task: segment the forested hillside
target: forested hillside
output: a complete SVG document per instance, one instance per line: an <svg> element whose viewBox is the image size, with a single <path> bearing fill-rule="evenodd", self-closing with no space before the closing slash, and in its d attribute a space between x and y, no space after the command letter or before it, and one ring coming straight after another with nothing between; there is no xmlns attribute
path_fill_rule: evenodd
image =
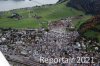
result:
<svg viewBox="0 0 100 66"><path fill-rule="evenodd" d="M72 7L86 12L86 13L95 14L100 14L100 0L70 0L67 5Z"/></svg>

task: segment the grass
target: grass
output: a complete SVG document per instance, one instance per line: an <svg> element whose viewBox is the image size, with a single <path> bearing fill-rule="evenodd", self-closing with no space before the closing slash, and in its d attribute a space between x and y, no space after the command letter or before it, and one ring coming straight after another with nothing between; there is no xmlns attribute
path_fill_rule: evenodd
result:
<svg viewBox="0 0 100 66"><path fill-rule="evenodd" d="M90 17L91 19L91 15L86 15L82 12L66 6L65 3L60 3L62 4L57 4L51 5L41 6L33 7L30 9L25 9L27 8L23 9L19 9L13 10L15 12L23 16L24 17L20 20L10 19L6 17L11 16L12 12L13 11L8 11L4 12L2 16L0 18L0 27L7 28L11 27L12 28L37 28L44 27L48 27L48 22L50 22L64 18L74 16L83 15L83 18L74 20L73 23L77 30L79 28L81 24L82 24L87 21ZM89 30L83 34L89 38L96 38L96 36L99 40L100 42L100 33L95 32L90 30ZM32 17L29 17L29 12L30 14L30 16L34 16L35 14L42 17L43 18L39 19L38 20ZM99 25L95 27L98 27L96 28L100 29L100 25Z"/></svg>
<svg viewBox="0 0 100 66"><path fill-rule="evenodd" d="M89 19L91 18L91 15L84 15L84 17L75 21L74 24L77 30L83 23L84 23Z"/></svg>
<svg viewBox="0 0 100 66"><path fill-rule="evenodd" d="M6 17L11 16L12 12L13 11L8 11L4 12L3 16L0 18L0 27L7 28L9 27L14 28L34 28L47 27L48 22L51 21L49 22L53 21L58 20L62 18L65 18L71 16L76 16L81 14L85 14L83 12L73 9L69 7L66 7L65 3L61 3L63 4L58 4L50 5L34 7L30 9L25 9L27 8L23 9L19 9L13 10L15 12L23 16L24 17L20 20L17 20L8 18ZM32 17L29 17L29 11L30 13L31 11L30 16L34 16L35 14L42 17L43 18L39 19L38 20Z"/></svg>
<svg viewBox="0 0 100 66"><path fill-rule="evenodd" d="M89 30L85 32L84 35L85 36L88 38L92 38L90 39L94 38L97 38L100 44L100 32L96 32L91 30Z"/></svg>
<svg viewBox="0 0 100 66"><path fill-rule="evenodd" d="M84 35L88 37L86 38L91 38L89 37L94 38L95 38L100 34L97 32L95 32L91 30L89 30L85 32Z"/></svg>

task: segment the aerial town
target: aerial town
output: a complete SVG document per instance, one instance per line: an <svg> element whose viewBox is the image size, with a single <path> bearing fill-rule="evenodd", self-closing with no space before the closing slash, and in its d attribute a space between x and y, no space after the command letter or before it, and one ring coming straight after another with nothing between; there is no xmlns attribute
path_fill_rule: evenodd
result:
<svg viewBox="0 0 100 66"><path fill-rule="evenodd" d="M99 44L96 41L88 40L82 37L80 37L80 34L75 30L73 24L72 26L72 21L73 17L67 17L69 18L59 20L53 23L47 24L49 25L48 29L43 28L39 29L19 29L21 30L15 29L0 29L0 49L4 54L9 62L11 62L11 65L14 66L14 65L19 66L64 66L62 65L68 66L71 64L67 63L64 64L62 63L51 64L41 63L39 61L40 57L51 58L68 57L66 58L77 57L95 57L96 62L95 60L94 66L99 63L100 58L99 57L100 55L98 49L99 48L94 45ZM95 46L95 51L92 51L92 52L87 49L87 47L89 44L93 44L90 46ZM93 63L86 64L82 64L80 63L75 65L80 66L82 65L87 66ZM72 65L74 64L76 63L72 63Z"/></svg>
<svg viewBox="0 0 100 66"><path fill-rule="evenodd" d="M46 2L48 1L42 1L46 3L41 5L39 4L43 2L39 2L34 0L15 0L13 1L8 0L3 1L0 1L0 26L0 50L3 54L11 66L100 66L100 20L99 9L94 10L94 6L96 6L98 8L99 2L97 3L98 0L94 1L90 0L82 0L78 1L74 0L57 0L57 3L54 2L50 4L47 4L52 1ZM4 11L1 6L4 6L2 3L6 3L4 2L10 2L7 4L5 6L8 6L9 3L11 4L12 4L8 9L5 7ZM29 8L29 6L25 7L26 3L30 4L34 2L35 2L36 6L35 4L34 8L32 4ZM17 7L22 4L24 7L16 8L15 6L17 6Z"/></svg>

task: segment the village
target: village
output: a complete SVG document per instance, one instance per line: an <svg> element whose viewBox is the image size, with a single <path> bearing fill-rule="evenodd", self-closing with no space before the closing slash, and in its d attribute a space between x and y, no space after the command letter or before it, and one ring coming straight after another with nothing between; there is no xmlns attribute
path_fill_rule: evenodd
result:
<svg viewBox="0 0 100 66"><path fill-rule="evenodd" d="M30 29L14 29L8 28L10 29L5 29L1 28L0 31L0 50L6 57L9 62L10 62L11 66L100 66L100 57L99 59L100 54L99 51L100 51L98 46L95 46L100 44L94 40L88 40L85 38L81 37L77 30L75 30L75 28L72 23L72 21L73 17L67 17L67 18L56 21L49 24L48 23L48 28ZM66 64L60 63L52 64L40 63L39 61L40 57L51 58L55 58L64 57L68 58L83 57L94 57L94 64L93 62L92 64L90 59L90 63L64 63Z"/></svg>

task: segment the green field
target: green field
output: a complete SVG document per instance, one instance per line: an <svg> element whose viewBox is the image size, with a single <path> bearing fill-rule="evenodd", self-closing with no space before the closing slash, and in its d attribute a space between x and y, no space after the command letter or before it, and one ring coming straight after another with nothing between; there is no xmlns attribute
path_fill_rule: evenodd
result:
<svg viewBox="0 0 100 66"><path fill-rule="evenodd" d="M98 39L99 43L100 41L100 32L98 31L94 31L90 29L91 30L87 30L84 34L84 36L88 37L86 38L92 38L90 39L94 38ZM100 30L99 26L100 28L100 25L95 25L97 30L98 28ZM95 27L94 26L94 28L95 28Z"/></svg>
<svg viewBox="0 0 100 66"><path fill-rule="evenodd" d="M33 7L29 9L26 8L22 9L18 9L10 11L3 12L2 16L1 14L0 17L0 28L20 28L18 29L23 28L36 28L45 27L49 26L47 25L49 22L53 22L53 21L62 19L63 18L74 16L83 15L83 17L79 19L75 19L73 22L73 23L77 30L79 28L81 24L82 24L87 21L90 17L91 19L91 15L85 15L84 12L76 10L70 7L68 7L66 6L66 2L64 3L49 5L39 6ZM100 42L100 33L89 30L83 34L89 38L96 38L96 36L99 40ZM7 18L7 17L12 15L12 12L15 12L21 15L22 17L23 18L19 20L11 19L12 18ZM36 15L43 17L41 19L37 19L31 16L33 16ZM100 29L100 25L97 26L95 27Z"/></svg>
<svg viewBox="0 0 100 66"><path fill-rule="evenodd" d="M71 16L84 15L84 13L80 11L74 9L66 6L65 3L61 3L63 4L58 4L50 5L40 6L34 7L30 9L25 9L27 8L23 9L17 9L12 11L8 11L4 12L2 16L0 18L0 27L7 28L9 27L14 28L36 28L43 27L47 27L48 22L50 22L61 19L61 18L65 18ZM11 16L12 12L15 12L21 15L22 16L24 17L20 20L17 20L9 18L6 17ZM37 19L32 17L32 16L36 15L35 14L42 17L41 19ZM81 20L83 20L81 19L77 21L76 22L75 24ZM84 18L82 19L84 20Z"/></svg>

